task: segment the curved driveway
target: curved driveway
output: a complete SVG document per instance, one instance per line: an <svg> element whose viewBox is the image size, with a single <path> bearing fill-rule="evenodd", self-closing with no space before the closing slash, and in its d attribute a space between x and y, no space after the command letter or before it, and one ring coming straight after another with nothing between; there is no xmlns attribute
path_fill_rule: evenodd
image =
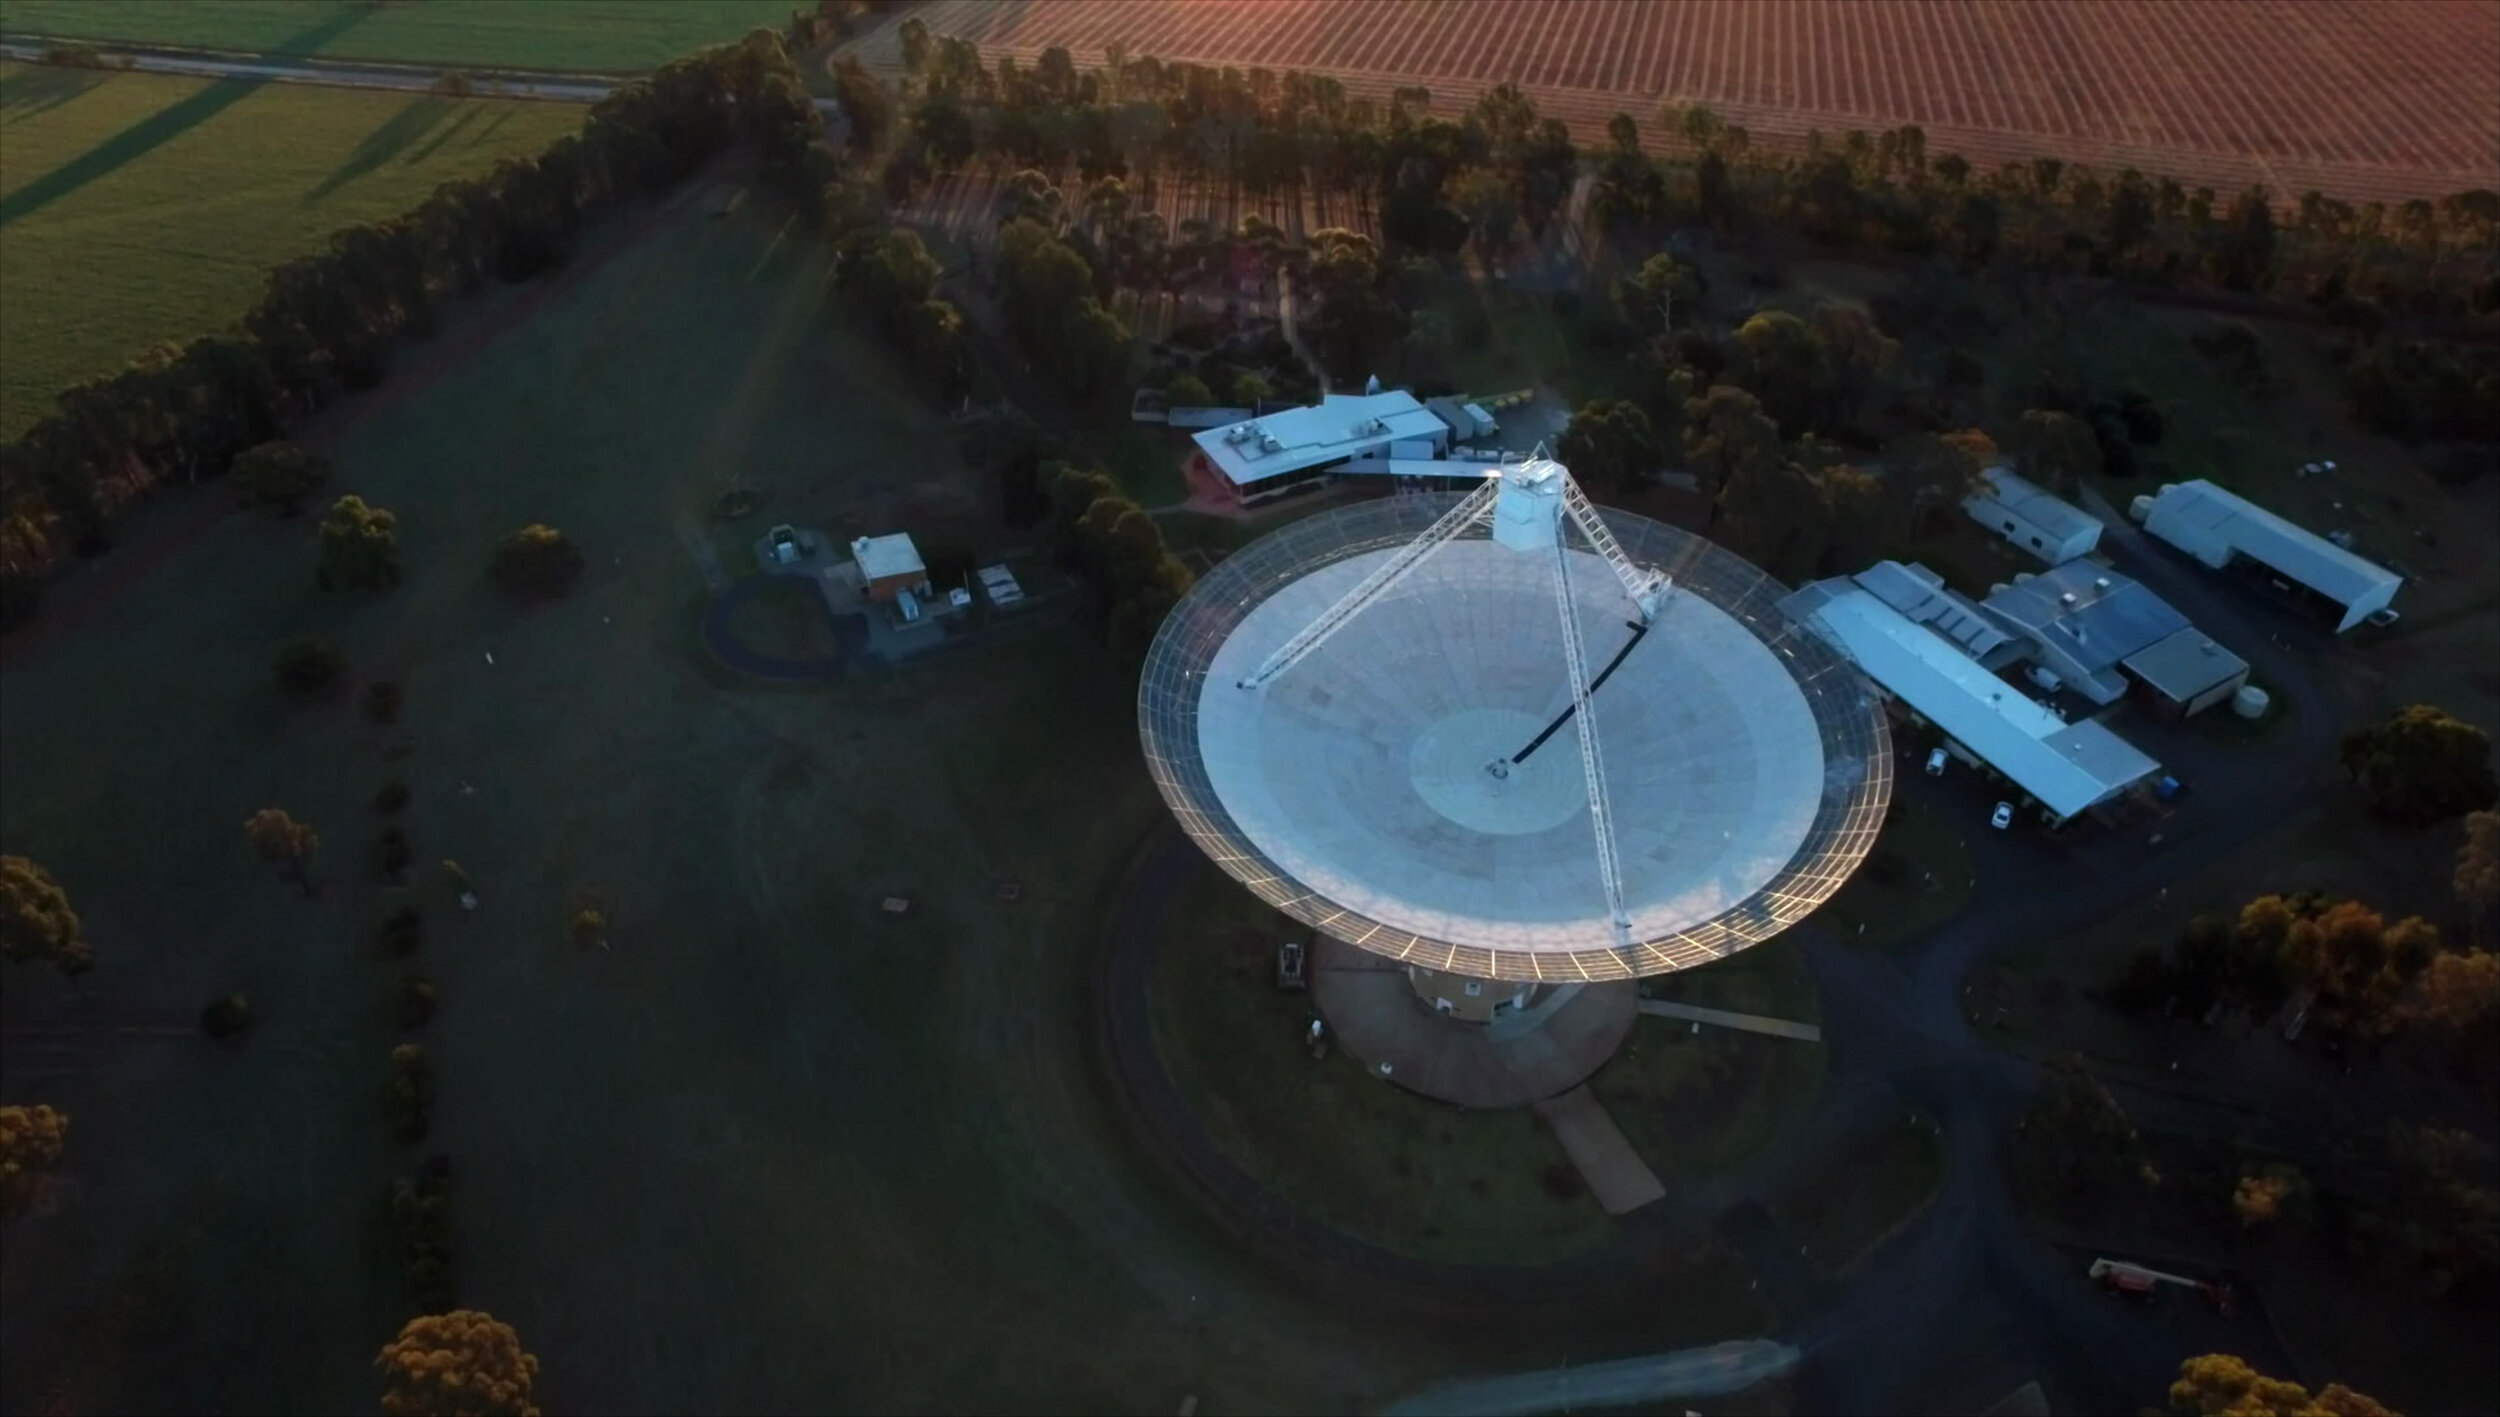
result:
<svg viewBox="0 0 2500 1417"><path fill-rule="evenodd" d="M2331 758L2342 714L2306 661L2333 651L2329 637L2178 558L2120 521L2104 540L2123 567L2244 656L2296 716L2288 738L2195 764L2194 791L2153 844L2146 829L2095 829L2069 843L2017 832L1987 842L1971 906L1896 957L1858 950L1811 926L1798 933L1820 989L1831 1076L1817 1113L1738 1173L1673 1196L1627 1219L1625 1242L1602 1254L1537 1270L1479 1270L1414 1262L1304 1222L1222 1155L1198 1126L1152 1050L1145 986L1174 896L1199 859L1176 828L1149 848L1114 920L1105 1022L1112 1061L1137 1111L1185 1171L1266 1248L1290 1246L1310 1261L1491 1318L1632 1299L1658 1280L1657 1263L1704 1224L1743 1252L1780 1310L1784 1340L1805 1351L1800 1410L1863 1412L1901 1411L1921 1381L1965 1365L1998 1323L2030 1346L2010 1359L2096 1409L2132 1410L2162 1393L2189 1351L2184 1338L2101 1295L2070 1257L2040 1239L2020 1213L1996 1150L2035 1090L2035 1063L1990 1045L1963 1012L1961 982L2003 943L2077 931L2219 860L2306 806ZM1834 1286L1791 1249L1754 1197L1897 1117L1904 1101L1940 1120L1945 1172L1934 1202L1898 1237ZM2272 1133L2287 1146L2306 1140L2297 1119L2270 1117L2234 1101L2109 1079L2113 1092L2148 1131ZM1908 791L1949 792L1955 785L1909 777Z"/></svg>

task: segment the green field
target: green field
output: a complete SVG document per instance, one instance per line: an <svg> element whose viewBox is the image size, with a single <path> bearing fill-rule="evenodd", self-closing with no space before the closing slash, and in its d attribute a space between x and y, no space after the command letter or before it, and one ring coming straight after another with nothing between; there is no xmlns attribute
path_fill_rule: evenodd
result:
<svg viewBox="0 0 2500 1417"><path fill-rule="evenodd" d="M61 387L115 370L159 340L182 341L230 325L257 299L271 266L314 249L338 228L407 211L445 180L481 173L504 156L534 152L580 123L583 109L561 104L454 100L309 87L0 65L0 399L0 437L12 436L48 412Z"/></svg>
<svg viewBox="0 0 2500 1417"><path fill-rule="evenodd" d="M1624 1047L1592 1080L1591 1086L1633 1146L1663 1179L1685 1184L1726 1171L1755 1156L1810 1110L1820 1091L1827 1058L1822 1044L1646 1016L1637 1021ZM1657 997L1692 1005L1808 1023L1820 1022L1820 1011L1811 974L1793 941L1774 940L1707 965L1646 981Z"/></svg>
<svg viewBox="0 0 2500 1417"><path fill-rule="evenodd" d="M1470 1112L1380 1081L1342 1047L1315 1061L1306 1052L1302 1034L1314 1008L1310 995L1279 992L1271 977L1278 940L1308 934L1208 864L1201 867L1173 922L1175 944L1153 971L1157 1047L1216 1144L1244 1169L1320 1222L1369 1242L1418 1257L1457 1263L1526 1264L1549 1261L1605 1244L1618 1227L1588 1195L1550 1129L1528 1108Z"/></svg>
<svg viewBox="0 0 2500 1417"><path fill-rule="evenodd" d="M725 478L757 489L762 505L718 540L741 545L773 522L950 536L991 551L1015 534L975 540L980 491L906 374L822 309L827 260L762 216L710 220L702 189L603 264L604 229L526 319L429 379L429 364L481 337L476 309L460 310L378 390L323 423L340 485L398 511L407 582L371 599L316 591L311 519L216 518L117 598L87 612L90 577L46 609L84 621L7 663L0 698L0 845L47 861L74 894L100 962L79 988L15 965L0 998L0 1098L55 1103L74 1116L74 1205L12 1226L0 1258L0 1409L103 1411L359 1411L373 1408L372 1353L398 1324L397 1281L371 1216L388 1180L434 1149L454 1160L462 1299L513 1322L545 1364L537 1396L548 1411L1167 1411L1194 1392L1210 1411L1367 1410L1459 1362L1456 1346L1384 1315L1349 1325L1215 1229L1136 1148L1087 1047L1106 892L1162 809L1137 755L1132 682L1072 627L808 689L748 684L722 672L697 645L704 521ZM483 900L464 915L421 873L428 936L413 964L440 982L438 1117L421 1151L392 1144L380 1108L392 974L367 932L398 897L365 869L375 787L394 775L413 790L404 819L421 861L460 860ZM496 539L531 519L560 525L586 549L589 571L565 600L516 608L485 577ZM277 802L323 833L313 901L254 863L238 823ZM269 680L275 646L308 631L334 637L352 666L335 702L289 710ZM233 988L253 999L260 1028L239 1051L209 1046L190 1024L203 1000ZM584 888L609 902L611 952L571 943L565 907ZM400 723L378 730L356 709L368 681L406 685ZM169 494L159 526L226 502L214 488ZM517 316L535 285L490 304Z"/></svg>
<svg viewBox="0 0 2500 1417"><path fill-rule="evenodd" d="M1942 1176L1942 1158L1934 1121L1914 1114L1894 1120L1862 1138L1778 1196L1772 1207L1782 1226L1826 1272L1837 1275L1848 1270L1918 1212L1934 1194Z"/></svg>
<svg viewBox="0 0 2500 1417"><path fill-rule="evenodd" d="M613 73L642 72L707 45L735 40L757 27L778 28L787 22L794 0L431 0L397 4L347 0L0 0L0 32L119 43L419 65Z"/></svg>

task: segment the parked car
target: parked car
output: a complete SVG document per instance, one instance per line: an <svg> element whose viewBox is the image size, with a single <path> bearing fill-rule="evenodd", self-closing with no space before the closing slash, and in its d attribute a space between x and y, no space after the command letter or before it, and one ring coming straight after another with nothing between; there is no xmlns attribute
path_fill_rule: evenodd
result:
<svg viewBox="0 0 2500 1417"><path fill-rule="evenodd" d="M1276 962L1276 983L1278 988L1287 991L1301 991L1307 988L1304 945L1296 941L1287 941L1279 944Z"/></svg>
<svg viewBox="0 0 2500 1417"><path fill-rule="evenodd" d="M2006 830L2010 825L2014 810L2013 803L2001 801L1996 804L1989 821L1991 827L2000 830Z"/></svg>
<svg viewBox="0 0 2500 1417"><path fill-rule="evenodd" d="M1928 776L1941 776L1945 772L1948 756L1945 748L1939 747L1932 750L1926 760L1925 771Z"/></svg>

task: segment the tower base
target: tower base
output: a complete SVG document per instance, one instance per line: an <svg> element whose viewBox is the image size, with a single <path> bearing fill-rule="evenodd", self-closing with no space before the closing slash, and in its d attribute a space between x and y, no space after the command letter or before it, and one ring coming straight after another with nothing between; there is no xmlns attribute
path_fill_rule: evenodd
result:
<svg viewBox="0 0 2500 1417"><path fill-rule="evenodd" d="M1313 940L1310 976L1314 1000L1341 1047L1379 1077L1434 1099L1476 1109L1523 1107L1568 1091L1596 1072L1619 1049L1637 1017L1638 985L1631 981L1556 986L1484 981L1478 995L1465 994L1466 976L1417 971L1322 935ZM1456 1017L1457 999L1471 999L1482 1007L1486 1021L1469 1023ZM1447 1015L1436 1006L1442 997L1453 997ZM1524 986L1528 997L1514 1003Z"/></svg>

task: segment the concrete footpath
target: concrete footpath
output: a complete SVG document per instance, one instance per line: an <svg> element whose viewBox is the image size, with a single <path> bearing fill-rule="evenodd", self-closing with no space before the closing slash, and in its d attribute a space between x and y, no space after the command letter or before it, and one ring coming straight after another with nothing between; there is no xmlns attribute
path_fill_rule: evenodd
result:
<svg viewBox="0 0 2500 1417"><path fill-rule="evenodd" d="M1561 1095L1536 1102L1533 1108L1543 1117L1600 1204L1609 1215L1620 1216L1665 1197L1664 1186L1631 1145L1585 1083Z"/></svg>
<svg viewBox="0 0 2500 1417"><path fill-rule="evenodd" d="M1767 1340L1744 1340L1624 1360L1446 1385L1395 1402L1382 1409L1386 1417L1528 1417L1532 1414L1614 1409L1728 1395L1793 1370L1801 1359L1800 1349Z"/></svg>
<svg viewBox="0 0 2500 1417"><path fill-rule="evenodd" d="M1816 1025L1799 1023L1760 1016L1710 1009L1662 1000L1644 999L1638 1005L1638 1011L1644 1015L1691 1021L1709 1025L1813 1042L1821 1042L1821 1029Z"/></svg>

